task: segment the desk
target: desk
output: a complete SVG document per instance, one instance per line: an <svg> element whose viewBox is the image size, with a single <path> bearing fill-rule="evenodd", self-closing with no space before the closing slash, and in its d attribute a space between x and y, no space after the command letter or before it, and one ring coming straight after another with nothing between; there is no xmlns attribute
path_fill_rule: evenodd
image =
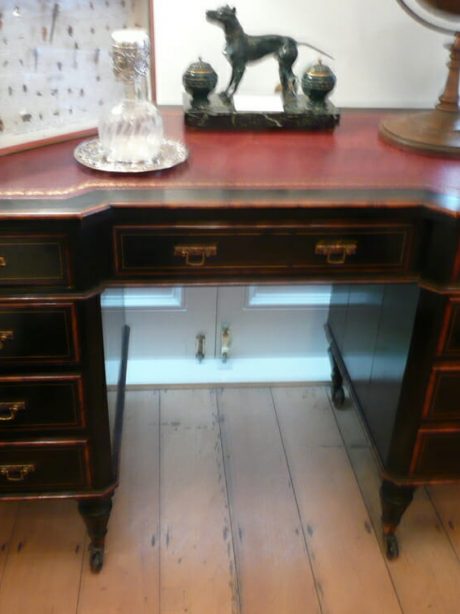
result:
<svg viewBox="0 0 460 614"><path fill-rule="evenodd" d="M80 167L71 157L75 143L69 142L11 155L0 160L0 497L4 500L55 497L77 498L91 538L91 567L97 571L102 567L104 539L117 477L117 446L111 440L106 397L100 292L112 285L295 282L334 283L333 300L327 327L333 364L331 395L338 406L343 402L343 380L347 380L351 396L360 409L381 462L383 525L388 557L398 556L395 529L417 485L460 478L460 259L459 231L460 169L458 162L397 150L378 140L377 129L381 113L369 111L346 111L335 133L203 133L184 129L179 111L163 110L168 137L184 139L191 150L187 164L156 174L115 176Z"/></svg>

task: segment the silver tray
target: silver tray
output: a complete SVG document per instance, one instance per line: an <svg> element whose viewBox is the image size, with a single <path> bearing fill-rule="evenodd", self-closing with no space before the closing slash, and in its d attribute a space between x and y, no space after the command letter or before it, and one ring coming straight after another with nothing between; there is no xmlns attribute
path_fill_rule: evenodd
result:
<svg viewBox="0 0 460 614"><path fill-rule="evenodd" d="M79 144L74 151L74 158L81 164L89 168L108 172L123 173L137 173L162 170L171 168L185 161L188 156L188 151L184 144L171 140L163 140L159 155L150 161L135 163L111 162L107 160L100 147L99 139L95 138Z"/></svg>

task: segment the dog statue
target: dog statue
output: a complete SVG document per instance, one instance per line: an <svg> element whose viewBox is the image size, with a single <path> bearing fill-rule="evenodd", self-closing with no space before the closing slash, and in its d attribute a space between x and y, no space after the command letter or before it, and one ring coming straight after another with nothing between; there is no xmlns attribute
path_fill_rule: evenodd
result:
<svg viewBox="0 0 460 614"><path fill-rule="evenodd" d="M307 43L299 43L290 37L277 35L265 35L253 36L245 33L236 16L236 9L227 5L214 10L207 10L206 15L208 20L221 26L224 30L226 42L224 54L232 66L232 73L228 86L220 95L225 102L231 103L245 71L247 65L268 55L274 55L278 61L280 78L283 96L285 100L290 96L295 96L297 87L297 80L292 70L293 65L298 55L297 45L306 46L326 56L332 58L328 54Z"/></svg>

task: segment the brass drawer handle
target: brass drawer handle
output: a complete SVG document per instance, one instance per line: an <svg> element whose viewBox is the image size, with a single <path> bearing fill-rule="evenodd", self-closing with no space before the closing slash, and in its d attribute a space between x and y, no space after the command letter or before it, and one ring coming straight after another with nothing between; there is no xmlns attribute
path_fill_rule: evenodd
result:
<svg viewBox="0 0 460 614"><path fill-rule="evenodd" d="M339 265L345 263L347 256L355 255L357 251L357 241L319 241L315 246L315 255L325 255L327 264L331 264Z"/></svg>
<svg viewBox="0 0 460 614"><path fill-rule="evenodd" d="M174 256L177 256L185 258L185 264L189 266L200 267L204 265L207 258L217 255L217 245L213 244L211 245L178 245L174 246Z"/></svg>
<svg viewBox="0 0 460 614"><path fill-rule="evenodd" d="M7 481L13 482L17 482L22 481L30 474L35 471L35 465L31 464L26 464L22 465L0 465L0 475L5 477Z"/></svg>
<svg viewBox="0 0 460 614"><path fill-rule="evenodd" d="M15 402L0 402L0 422L11 422L16 418L19 411L24 411L26 407L26 403L23 401L19 401Z"/></svg>
<svg viewBox="0 0 460 614"><path fill-rule="evenodd" d="M10 330L0 330L0 350L4 348L5 342L14 338L14 331Z"/></svg>
<svg viewBox="0 0 460 614"><path fill-rule="evenodd" d="M0 268L5 267L7 266L7 262L5 257L4 256L0 256Z"/></svg>

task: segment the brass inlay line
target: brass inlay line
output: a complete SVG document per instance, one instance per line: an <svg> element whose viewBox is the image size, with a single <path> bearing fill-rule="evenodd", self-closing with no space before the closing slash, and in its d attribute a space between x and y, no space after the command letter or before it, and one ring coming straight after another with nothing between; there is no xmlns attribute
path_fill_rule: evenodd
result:
<svg viewBox="0 0 460 614"><path fill-rule="evenodd" d="M431 190L444 195L435 185L425 185L413 182L406 184L397 184L390 187L386 181L376 179L372 183L355 181L343 175L337 183L332 183L315 179L311 181L280 181L272 182L259 180L237 181L230 183L221 183L217 181L200 180L196 181L184 181L170 184L171 189L229 188L227 189L243 188L283 189L287 187L291 189L321 189L325 188L339 190L346 188L354 188L370 190L380 189ZM53 189L44 189L32 188L20 190L0 190L0 198L8 198L21 197L30 198L44 196L49 198L83 194L92 190L115 189L119 190L132 189L145 190L164 187L163 183L156 180L138 180L130 182L116 181L102 181L84 182L66 187ZM460 198L460 192L457 187L448 185L445 190L456 198Z"/></svg>

